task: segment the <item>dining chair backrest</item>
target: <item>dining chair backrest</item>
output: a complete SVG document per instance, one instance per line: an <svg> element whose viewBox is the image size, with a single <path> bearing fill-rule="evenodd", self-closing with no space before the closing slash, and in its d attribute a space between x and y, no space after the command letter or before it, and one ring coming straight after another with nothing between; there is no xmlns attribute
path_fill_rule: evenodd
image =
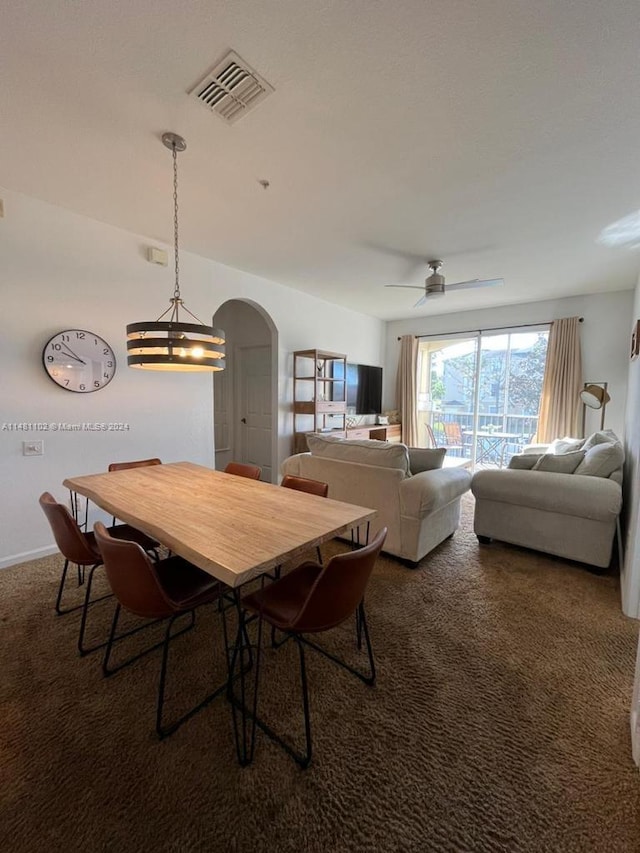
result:
<svg viewBox="0 0 640 853"><path fill-rule="evenodd" d="M100 561L98 553L91 548L90 543L85 535L81 530L69 511L63 504L58 503L50 493L45 492L39 497L39 502L48 520L59 550L66 559L79 565L90 565Z"/></svg>
<svg viewBox="0 0 640 853"><path fill-rule="evenodd" d="M282 487L304 492L322 497L327 497L328 491L328 484L317 480L289 475L285 475L282 480L281 485Z"/></svg>
<svg viewBox="0 0 640 853"><path fill-rule="evenodd" d="M463 437L460 424L456 422L449 423L443 423L446 439L448 445L463 445Z"/></svg>
<svg viewBox="0 0 640 853"><path fill-rule="evenodd" d="M434 448L438 447L437 443L433 429L430 424L426 424L425 426L430 447Z"/></svg>
<svg viewBox="0 0 640 853"><path fill-rule="evenodd" d="M159 458L151 458L147 459L127 462L120 462L110 463L108 467L108 472L110 472L141 467L145 467L163 464Z"/></svg>
<svg viewBox="0 0 640 853"><path fill-rule="evenodd" d="M353 614L362 600L370 576L387 535L387 527L380 530L372 543L358 550L343 553L333 557L316 579L302 608L289 627L293 630L302 633L325 631L340 624Z"/></svg>
<svg viewBox="0 0 640 853"><path fill-rule="evenodd" d="M111 589L119 603L126 609L139 616L147 618L163 618L176 612L170 601L165 595L149 557L137 543L112 537L101 522L95 522L94 527L94 534L103 559L104 566Z"/></svg>
<svg viewBox="0 0 640 853"><path fill-rule="evenodd" d="M229 462L223 471L226 473L250 479L259 480L261 475L261 468L257 466L248 464L233 462Z"/></svg>

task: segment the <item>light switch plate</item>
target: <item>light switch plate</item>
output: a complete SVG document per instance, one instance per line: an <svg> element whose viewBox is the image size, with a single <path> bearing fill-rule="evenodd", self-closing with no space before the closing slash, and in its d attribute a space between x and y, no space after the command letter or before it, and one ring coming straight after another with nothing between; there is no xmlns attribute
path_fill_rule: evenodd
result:
<svg viewBox="0 0 640 853"><path fill-rule="evenodd" d="M35 440L33 441L22 441L23 456L44 456L44 444L43 440Z"/></svg>

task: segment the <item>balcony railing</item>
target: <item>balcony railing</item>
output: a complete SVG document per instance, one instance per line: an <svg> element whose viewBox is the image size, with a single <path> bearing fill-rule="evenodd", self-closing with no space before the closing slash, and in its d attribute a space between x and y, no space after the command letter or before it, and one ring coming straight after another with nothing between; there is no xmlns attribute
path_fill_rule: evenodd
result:
<svg viewBox="0 0 640 853"><path fill-rule="evenodd" d="M497 465L506 465L511 456L521 451L524 446L532 441L537 430L538 416L501 413L479 413L477 430L482 433L508 433L514 436L501 442L494 442L478 439L478 447L477 456L482 457L482 461ZM461 433L466 433L459 450L453 451L456 455L468 458L472 458L472 444L471 435L474 425L474 412L434 412L418 411L418 418L422 444L429 444L425 425L429 424L439 447L448 443L443 424L458 423Z"/></svg>

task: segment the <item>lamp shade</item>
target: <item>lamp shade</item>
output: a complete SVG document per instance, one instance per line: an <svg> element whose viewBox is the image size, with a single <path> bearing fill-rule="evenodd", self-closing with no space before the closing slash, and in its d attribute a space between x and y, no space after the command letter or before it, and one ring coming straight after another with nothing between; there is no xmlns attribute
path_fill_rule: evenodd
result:
<svg viewBox="0 0 640 853"><path fill-rule="evenodd" d="M128 366L137 368L156 370L170 370L188 372L224 370L225 346L225 335L221 330L199 324L153 321L128 324L127 329L127 339Z"/></svg>
<svg viewBox="0 0 640 853"><path fill-rule="evenodd" d="M611 400L610 396L605 388L598 385L588 384L580 393L580 397L583 403L588 407L594 409L599 409L606 405Z"/></svg>

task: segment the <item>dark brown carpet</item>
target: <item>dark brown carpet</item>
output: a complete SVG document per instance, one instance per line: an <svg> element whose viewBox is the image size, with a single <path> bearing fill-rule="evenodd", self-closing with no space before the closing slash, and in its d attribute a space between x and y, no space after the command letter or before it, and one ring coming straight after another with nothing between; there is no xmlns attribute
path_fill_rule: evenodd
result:
<svg viewBox="0 0 640 853"><path fill-rule="evenodd" d="M54 617L53 605L60 564L58 557L40 560L0 572L2 639L0 647L0 850L5 851L323 851L640 851L640 780L631 759L628 719L638 624L621 615L616 577L591 575L580 566L502 545L479 548L471 530L472 499L465 500L464 527L413 571L386 557L379 561L368 595L369 623L378 661L378 686L372 690L311 652L309 662L315 756L311 768L301 772L283 752L259 734L254 765L242 770L235 761L228 705L218 699L164 743L153 736L153 716L159 659L157 653L110 679L102 679L97 653L80 660L75 650L78 615ZM196 629L175 641L168 710L185 708L222 672L217 614L202 612ZM265 656L262 713L275 725L302 738L296 649L290 644ZM109 601L94 608L91 630L105 633L112 608ZM351 634L339 629L329 641L333 649L350 650Z"/></svg>

